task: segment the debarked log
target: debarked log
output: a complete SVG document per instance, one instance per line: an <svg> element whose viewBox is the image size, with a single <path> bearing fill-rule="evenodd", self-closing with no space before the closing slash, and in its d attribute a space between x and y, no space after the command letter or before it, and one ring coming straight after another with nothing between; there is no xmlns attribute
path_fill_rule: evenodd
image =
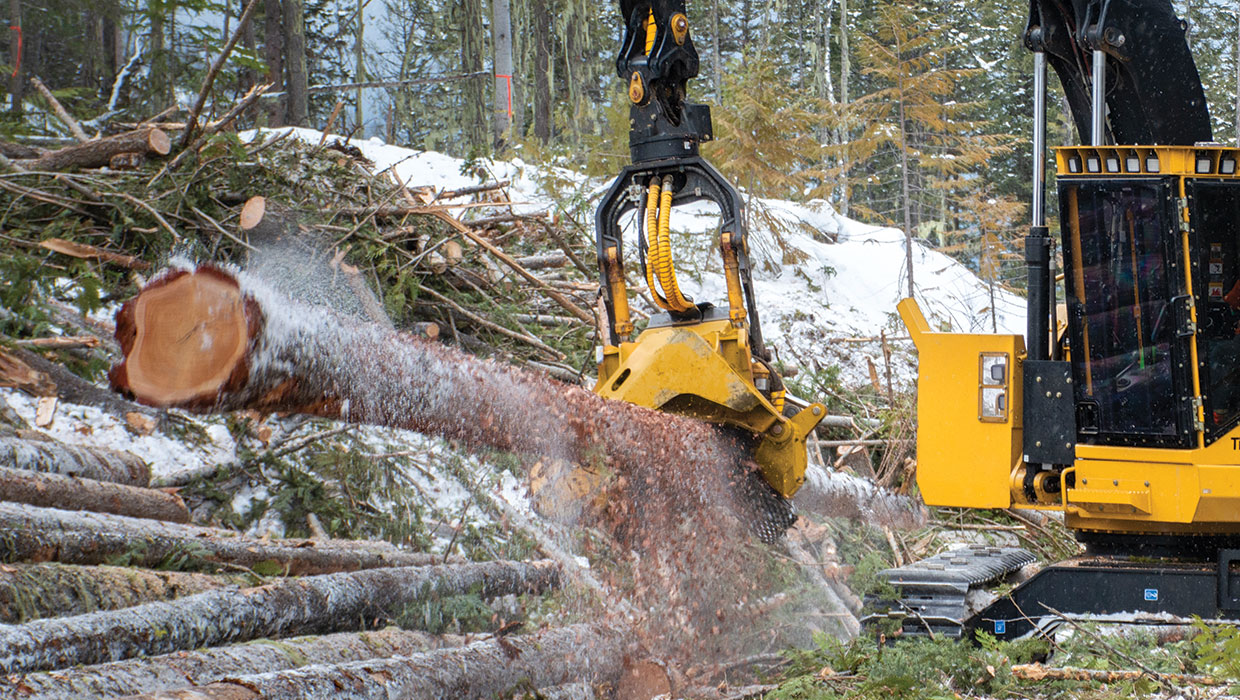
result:
<svg viewBox="0 0 1240 700"><path fill-rule="evenodd" d="M150 468L142 459L129 453L109 449L66 444L55 442L0 436L0 466L32 471L53 473L133 486L147 486L150 482Z"/></svg>
<svg viewBox="0 0 1240 700"><path fill-rule="evenodd" d="M523 689L535 689L575 682L610 683L620 674L624 653L622 635L605 627L584 624L550 629L533 634L480 641L459 648L443 649L409 656L337 665L314 665L295 670L232 678L209 686L130 698L181 700L297 700L335 698L401 700L465 700L501 697Z"/></svg>
<svg viewBox="0 0 1240 700"><path fill-rule="evenodd" d="M356 630L375 626L403 607L442 596L473 592L484 598L527 592L540 593L559 584L560 572L554 562L493 562L381 569L280 580L266 585L242 590L223 589L163 602L154 602L130 608L71 617L39 620L16 626L0 626L0 672L13 673L59 669L262 638Z"/></svg>
<svg viewBox="0 0 1240 700"><path fill-rule="evenodd" d="M52 563L0 565L0 622L14 624L49 617L78 615L103 610L125 608L157 600L167 600L236 584L230 577L190 572L154 571L114 566L75 566Z"/></svg>
<svg viewBox="0 0 1240 700"><path fill-rule="evenodd" d="M0 467L0 500L68 510L80 510L133 516L186 524L190 518L189 510L180 496L169 492L82 478Z"/></svg>
<svg viewBox="0 0 1240 700"><path fill-rule="evenodd" d="M275 564L284 574L301 575L386 567L419 566L442 562L442 556L406 551L384 542L326 541L290 539L257 539L244 537L234 531L108 514L77 512L0 502L0 560L34 562L53 561L75 564L101 564L119 558L134 566L156 567L180 560L182 566L228 564L251 568L261 564L269 568Z"/></svg>
<svg viewBox="0 0 1240 700"><path fill-rule="evenodd" d="M367 632L344 632L320 636L273 640L263 639L240 644L131 659L65 670L11 676L7 685L0 680L0 700L73 700L90 697L111 697L131 694L150 693L212 683L227 677L262 674L316 664L335 664L415 654L428 650L461 645L465 638L454 635L431 635L425 632L388 628Z"/></svg>

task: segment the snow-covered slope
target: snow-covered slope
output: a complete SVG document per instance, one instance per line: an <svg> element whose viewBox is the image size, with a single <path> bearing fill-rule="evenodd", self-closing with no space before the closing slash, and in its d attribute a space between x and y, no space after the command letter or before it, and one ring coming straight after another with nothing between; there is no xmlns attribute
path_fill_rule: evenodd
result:
<svg viewBox="0 0 1240 700"><path fill-rule="evenodd" d="M756 198L749 200L751 260L764 336L786 363L797 365L841 364L844 378L859 379L865 376L863 354L875 352L867 342L850 342L885 332L893 338L906 335L894 309L907 290L904 235L898 229L868 225L840 215L825 200L806 203ZM992 289L962 264L914 240L913 262L916 297L932 324L951 331L1022 333L1025 325L1024 299L1000 288ZM721 301L726 297L715 237L718 223L717 208L710 202L676 208L672 218L674 255L681 271L682 288L697 301ZM537 167L516 160L478 162L495 180L509 180L516 210L526 213L553 210L570 197L595 202L609 184L564 169ZM388 145L377 139L352 141L380 171L390 169L409 185L453 189L478 184L475 177L463 174L463 161L445 155ZM322 139L321 131L294 129L295 135L317 145ZM904 380L911 378L911 365L904 361L896 372ZM627 227L629 253L636 244L636 227Z"/></svg>

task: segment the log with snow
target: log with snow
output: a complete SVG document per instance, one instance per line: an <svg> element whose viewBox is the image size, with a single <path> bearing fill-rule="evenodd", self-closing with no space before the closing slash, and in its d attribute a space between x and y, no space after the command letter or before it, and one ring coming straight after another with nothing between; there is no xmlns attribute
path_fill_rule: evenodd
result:
<svg viewBox="0 0 1240 700"><path fill-rule="evenodd" d="M492 562L381 569L279 580L266 585L242 590L220 589L170 601L153 602L125 609L34 621L22 625L0 626L0 671L11 673L52 670L267 637L364 629L409 606L442 596L474 592L483 597L525 593L541 593L559 585L560 570L553 562Z"/></svg>

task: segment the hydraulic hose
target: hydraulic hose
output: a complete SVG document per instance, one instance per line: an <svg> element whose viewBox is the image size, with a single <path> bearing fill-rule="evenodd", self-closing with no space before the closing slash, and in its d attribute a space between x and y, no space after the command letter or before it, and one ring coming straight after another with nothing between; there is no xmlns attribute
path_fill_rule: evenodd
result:
<svg viewBox="0 0 1240 700"><path fill-rule="evenodd" d="M659 206L661 189L659 179L656 177L651 179L648 190L645 211L647 251L647 262L645 269L648 288L653 301L658 306L666 310L672 309L668 302L659 294L655 279L655 270L660 264L660 253L658 241L659 221Z"/></svg>
<svg viewBox="0 0 1240 700"><path fill-rule="evenodd" d="M685 312L694 308L694 304L684 296L679 287L670 248L670 218L674 193L671 176L664 176L662 184L658 217L658 233L657 237L658 247L657 259L652 266L664 294L669 310L677 312Z"/></svg>

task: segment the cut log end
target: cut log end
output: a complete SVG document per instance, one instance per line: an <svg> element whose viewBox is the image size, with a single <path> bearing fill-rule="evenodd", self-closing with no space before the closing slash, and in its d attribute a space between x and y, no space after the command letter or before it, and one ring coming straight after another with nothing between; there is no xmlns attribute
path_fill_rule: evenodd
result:
<svg viewBox="0 0 1240 700"><path fill-rule="evenodd" d="M248 344L248 327L245 300L234 280L207 267L194 272L170 275L162 284L153 284L118 313L118 336L122 336L121 327L126 326L133 336L123 339L133 343L125 362L113 372L113 387L133 394L140 402L158 406L209 401L223 388L241 364Z"/></svg>
<svg viewBox="0 0 1240 700"><path fill-rule="evenodd" d="M248 231L258 226L262 221L266 212L266 201L264 197L260 196L254 196L245 202L240 213L239 225L241 230Z"/></svg>
<svg viewBox="0 0 1240 700"><path fill-rule="evenodd" d="M152 128L149 133L148 138L148 144L151 151L161 155L168 155L171 150L171 141L167 133L158 128Z"/></svg>

